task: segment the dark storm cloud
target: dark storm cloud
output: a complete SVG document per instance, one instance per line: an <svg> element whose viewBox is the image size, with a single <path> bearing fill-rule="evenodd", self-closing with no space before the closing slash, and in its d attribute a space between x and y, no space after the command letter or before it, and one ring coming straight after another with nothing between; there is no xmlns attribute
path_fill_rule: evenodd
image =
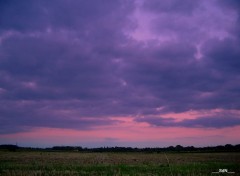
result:
<svg viewBox="0 0 240 176"><path fill-rule="evenodd" d="M27 0L23 2L14 0L10 1L0 1L0 118L2 122L1 133L12 133L38 127L48 127L82 129L87 129L101 125L108 125L119 122L110 119L114 117L126 116L153 115L174 112L182 112L190 110L214 109L218 108L226 110L232 109L239 110L240 104L237 98L240 94L239 74L240 40L236 27L240 21L229 21L236 19L233 13L237 12L237 8L232 8L231 4L226 8L219 3L206 1L198 2L186 0L180 3L174 0L168 1L145 1L139 6L134 1L124 0L109 1L105 0L55 1L38 0L34 1ZM150 32L156 39L147 39L142 42L130 35L141 26L137 23L142 20L141 16L137 19L133 17L137 8L147 16L149 12L153 16L146 25ZM193 126L197 124L208 127L207 122L198 120L192 121L186 120L181 126ZM167 126L176 126L174 119L160 121ZM228 20L222 20L223 16Z"/></svg>
<svg viewBox="0 0 240 176"><path fill-rule="evenodd" d="M143 6L145 8L150 11L153 11L159 13L178 13L190 15L188 14L193 12L192 11L200 4L198 2L189 0L184 0L184 2L176 0L163 1L153 0L147 0L149 1L144 1Z"/></svg>
<svg viewBox="0 0 240 176"><path fill-rule="evenodd" d="M135 120L138 122L145 122L153 126L172 127L178 127L197 128L219 128L232 127L240 125L240 120L239 116L233 116L229 115L231 116L215 116L199 117L195 119L185 119L181 121L176 121L176 119L172 118L161 118L151 117L139 118Z"/></svg>
<svg viewBox="0 0 240 176"><path fill-rule="evenodd" d="M86 129L94 126L110 124L115 121L106 118L110 115L115 115L114 110L119 109L116 113L119 115L123 108L113 99L118 99L124 92L121 88L121 82L120 78L116 77L116 65L113 61L113 57L117 54L118 45L120 45L126 40L122 31L125 28L131 28L128 17L133 7L131 1L104 1L99 1L26 1L22 2L16 1L1 2L1 26L0 30L1 34L0 83L1 90L0 94L1 98L1 120L4 126L0 133L10 133L33 127L54 127L63 128Z"/></svg>
<svg viewBox="0 0 240 176"><path fill-rule="evenodd" d="M230 40L232 39L220 40L214 39L206 42L204 46L204 52L207 58L206 57L206 61L207 63L208 61L211 66L211 68L215 68L217 70L222 71L227 74L234 74L239 73L240 63L240 57L239 59L240 53L240 41L238 40Z"/></svg>
<svg viewBox="0 0 240 176"><path fill-rule="evenodd" d="M175 7L174 5L178 1L172 1L168 2L169 8L162 9L164 2L148 1L143 5L152 4L151 8L159 10L154 11L150 11L152 33L157 33L161 37L168 37L173 40L169 40L158 45L154 41L150 44L145 56L144 53L133 61L132 65L128 65L131 75L127 75L129 80L145 90L150 90L151 94L158 98L158 106L164 107L163 111L168 111L183 112L192 109L210 109L214 108L233 109L239 109L239 105L238 100L233 97L238 97L240 92L239 79L239 64L240 48L238 34L234 28L240 25L234 21L235 25L228 24L218 16L225 16L218 3L204 1L198 5L194 2L184 1L184 6L191 6L187 9L194 13L179 15L180 11L178 11L181 6ZM227 15L233 15L230 19L235 18L235 10L226 10ZM200 52L199 59L195 54ZM211 12L212 7L217 8ZM147 5L141 8L149 8ZM211 14L211 18L208 18L209 13Z"/></svg>
<svg viewBox="0 0 240 176"><path fill-rule="evenodd" d="M34 127L44 127L61 128L65 128L87 130L97 126L109 125L118 123L118 121L107 118L94 117L90 118L85 118L84 113L79 105L77 101L70 103L71 107L69 107L69 102L48 102L40 101L42 102L28 101L22 101L14 102L10 101L1 102L0 112L1 114L0 120L5 125L1 128L0 133L4 134L5 133L11 133L25 131L30 131Z"/></svg>
<svg viewBox="0 0 240 176"><path fill-rule="evenodd" d="M222 6L223 5L225 6L223 7L228 7L233 8L239 10L240 8L240 2L237 0L224 0L220 2Z"/></svg>
<svg viewBox="0 0 240 176"><path fill-rule="evenodd" d="M93 1L93 0L88 1L82 0L77 1L71 0L67 1L63 0L44 1L38 0L34 1L28 0L22 2L15 0L10 1L1 1L1 7L0 5L1 15L0 20L1 30L14 30L26 32L38 31L39 30L44 30L47 28L54 28L58 30L64 28L71 30L78 28L84 29L88 29L92 27L92 23L97 23L101 22L101 25L105 20L109 20L108 22L112 22L111 20L120 20L116 22L115 21L115 25L119 24L124 21L125 15L132 7L132 1L123 1L115 0L117 1L97 0ZM110 14L114 14L114 16L108 15ZM112 26L109 23L108 27Z"/></svg>
<svg viewBox="0 0 240 176"><path fill-rule="evenodd" d="M157 99L154 106L165 107L164 110L169 111L182 112L191 109L196 109L229 108L239 108L239 105L234 97L238 96L239 92L237 90L239 87L237 76L224 71L220 70L220 66L217 61L214 61L215 65L211 66L209 62L213 58L205 58L199 61L193 60L195 49L192 45L185 46L181 43L172 44L164 45L160 48L151 48L151 50L147 56L141 56L137 58L133 62L128 64L128 70L130 74L126 75L125 81L135 84L140 91L149 90L149 94ZM236 89L231 91L229 86ZM230 67L235 67L235 65L230 65ZM220 48L219 52L223 50ZM210 51L213 51L212 47ZM150 57L147 59L144 57ZM234 59L236 63L236 58Z"/></svg>

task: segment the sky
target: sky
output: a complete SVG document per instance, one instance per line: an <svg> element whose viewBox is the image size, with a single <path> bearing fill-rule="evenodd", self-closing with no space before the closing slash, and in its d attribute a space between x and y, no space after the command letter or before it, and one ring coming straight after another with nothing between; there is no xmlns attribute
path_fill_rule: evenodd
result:
<svg viewBox="0 0 240 176"><path fill-rule="evenodd" d="M46 147L57 145L71 145L89 147L114 146L147 147L164 147L172 145L192 146L210 146L240 143L240 85L240 0L203 0L199 1L187 0L50 0L0 0L0 144L17 144L21 146Z"/></svg>

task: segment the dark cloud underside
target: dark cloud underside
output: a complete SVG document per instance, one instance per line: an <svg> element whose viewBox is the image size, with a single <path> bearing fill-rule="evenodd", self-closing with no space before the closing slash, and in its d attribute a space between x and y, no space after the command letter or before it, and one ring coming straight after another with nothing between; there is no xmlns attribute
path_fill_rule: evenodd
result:
<svg viewBox="0 0 240 176"><path fill-rule="evenodd" d="M197 128L219 128L232 127L240 125L240 118L237 116L227 115L229 116L215 116L199 117L195 119L185 119L181 121L176 121L176 119L172 118L154 118L156 117L140 118L136 119L137 122L145 122L153 126L172 127L178 127Z"/></svg>

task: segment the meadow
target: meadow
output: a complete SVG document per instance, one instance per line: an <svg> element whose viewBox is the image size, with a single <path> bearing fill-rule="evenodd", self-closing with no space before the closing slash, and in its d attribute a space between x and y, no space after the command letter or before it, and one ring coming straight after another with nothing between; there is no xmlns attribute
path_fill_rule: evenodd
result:
<svg viewBox="0 0 240 176"><path fill-rule="evenodd" d="M115 153L107 152L100 153L94 152L57 152L35 151L19 151L15 152L5 151L0 151L0 175L3 176L53 176L68 176L75 176L79 175L88 176L135 176L153 176L157 175L170 176L192 176L215 175L233 175L235 176L240 175L240 153L236 152L222 153L191 153L187 152L181 153L177 153L170 152L162 153L126 152ZM214 172L218 172L220 169L227 169L228 172L236 172L234 173L211 173Z"/></svg>

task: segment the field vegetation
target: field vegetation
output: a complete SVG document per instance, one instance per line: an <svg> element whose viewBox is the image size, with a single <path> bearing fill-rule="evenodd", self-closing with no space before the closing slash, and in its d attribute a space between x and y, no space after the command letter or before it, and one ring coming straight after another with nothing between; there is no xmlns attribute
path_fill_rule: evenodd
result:
<svg viewBox="0 0 240 176"><path fill-rule="evenodd" d="M120 176L133 176L137 175L142 176L148 175L149 176L159 175L168 176L192 176L215 175L217 174L211 172L217 172L221 169L227 169L228 172L236 172L231 174L227 173L222 173L216 175L234 175L235 176L240 175L240 153L238 152L205 153L201 152L154 152L150 153L142 152L89 152L69 151L65 152L47 151L14 151L16 152L6 151L0 151L0 176L23 176L27 175L38 176L47 176L53 175L57 176L66 175L70 176L81 175L85 176L89 175L104 176L113 176L111 175Z"/></svg>

